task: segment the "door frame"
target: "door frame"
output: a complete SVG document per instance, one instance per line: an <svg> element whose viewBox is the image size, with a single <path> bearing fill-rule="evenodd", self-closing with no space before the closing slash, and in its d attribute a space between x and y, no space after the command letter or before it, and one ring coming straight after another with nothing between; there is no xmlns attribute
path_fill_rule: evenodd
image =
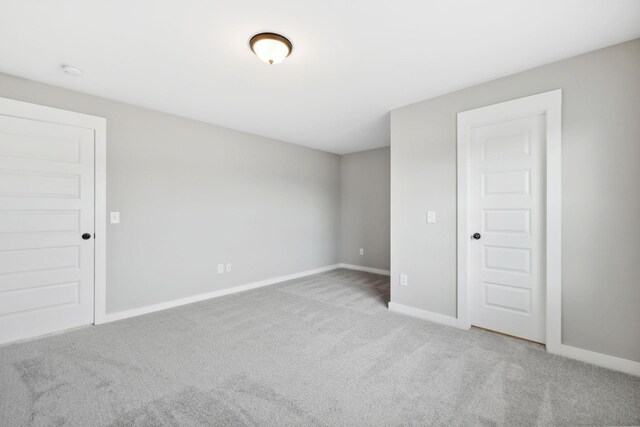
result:
<svg viewBox="0 0 640 427"><path fill-rule="evenodd" d="M546 311L545 326L547 351L557 352L561 345L561 123L562 89L551 91L457 113L457 288L457 312L458 326L463 329L470 329L468 289L469 275L468 263L471 246L470 242L469 215L470 195L468 191L470 178L468 173L470 158L469 154L472 128L496 122L495 117L501 117L500 121L521 118L537 114L544 114L546 119L546 183L545 206L546 230L544 250L545 267Z"/></svg>
<svg viewBox="0 0 640 427"><path fill-rule="evenodd" d="M12 117L67 125L94 130L95 151L94 172L95 177L94 184L95 188L94 195L94 230L95 235L94 244L94 324L104 323L106 319L106 221L107 217L106 202L106 119L100 117L39 105L7 98L0 97L0 114Z"/></svg>

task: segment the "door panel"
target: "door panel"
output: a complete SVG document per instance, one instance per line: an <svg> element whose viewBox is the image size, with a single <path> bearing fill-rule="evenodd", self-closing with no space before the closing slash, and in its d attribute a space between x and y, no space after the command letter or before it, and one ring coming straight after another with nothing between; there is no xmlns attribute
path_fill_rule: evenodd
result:
<svg viewBox="0 0 640 427"><path fill-rule="evenodd" d="M528 274L531 274L531 265L530 261L531 255L531 251L527 249L508 247L493 247L484 245L484 270L495 270ZM487 234L486 230L484 230L486 235Z"/></svg>
<svg viewBox="0 0 640 427"><path fill-rule="evenodd" d="M0 212L0 233L26 233L47 232L51 233L72 232L79 232L79 211L45 210L40 211L26 210Z"/></svg>
<svg viewBox="0 0 640 427"><path fill-rule="evenodd" d="M470 132L471 140L469 166L470 215L469 226L472 233L480 233L480 240L472 240L469 256L469 313L471 324L531 340L545 342L544 304L545 296L543 255L544 231L543 204L545 187L544 176L545 119L543 114L513 120L495 121L488 125L475 127Z"/></svg>
<svg viewBox="0 0 640 427"><path fill-rule="evenodd" d="M483 229L488 233L510 233L524 235L528 235L530 232L530 211L527 209L485 209L483 212Z"/></svg>
<svg viewBox="0 0 640 427"><path fill-rule="evenodd" d="M79 298L79 282L71 282L73 283L53 284L5 292L0 300L0 316L5 315L52 307L66 304L77 305Z"/></svg>
<svg viewBox="0 0 640 427"><path fill-rule="evenodd" d="M501 284L484 282L484 303L486 306L495 307L503 310L519 312L520 313L530 313L531 309L531 290L529 289Z"/></svg>
<svg viewBox="0 0 640 427"><path fill-rule="evenodd" d="M530 170L521 170L519 171L492 172L482 173L483 188L483 196L494 195L517 194L526 195L530 195Z"/></svg>
<svg viewBox="0 0 640 427"><path fill-rule="evenodd" d="M83 240L80 235L94 232L94 131L84 128L0 115L0 342L7 342L87 324L93 323L94 287L94 239Z"/></svg>
<svg viewBox="0 0 640 427"><path fill-rule="evenodd" d="M49 173L38 173L7 170L2 170L0 173L0 196L11 197L54 197L77 198L79 194L80 180L78 175L68 175Z"/></svg>

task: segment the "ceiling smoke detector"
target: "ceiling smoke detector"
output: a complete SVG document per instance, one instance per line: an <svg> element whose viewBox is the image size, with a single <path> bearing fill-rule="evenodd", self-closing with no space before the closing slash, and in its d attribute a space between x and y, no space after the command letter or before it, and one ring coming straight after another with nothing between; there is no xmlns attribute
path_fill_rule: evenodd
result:
<svg viewBox="0 0 640 427"><path fill-rule="evenodd" d="M63 64L62 67L63 71L67 74L71 76L77 77L82 75L83 71L76 67L69 65L67 65Z"/></svg>

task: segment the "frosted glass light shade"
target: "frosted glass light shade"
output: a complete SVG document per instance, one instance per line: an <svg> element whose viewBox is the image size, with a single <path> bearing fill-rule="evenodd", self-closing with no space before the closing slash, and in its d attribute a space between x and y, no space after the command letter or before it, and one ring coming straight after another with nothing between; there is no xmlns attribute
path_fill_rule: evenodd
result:
<svg viewBox="0 0 640 427"><path fill-rule="evenodd" d="M292 50L292 45L290 41L281 35L273 33L261 33L252 37L250 41L250 47L257 57L268 64L275 64L283 61L287 57L289 56Z"/></svg>

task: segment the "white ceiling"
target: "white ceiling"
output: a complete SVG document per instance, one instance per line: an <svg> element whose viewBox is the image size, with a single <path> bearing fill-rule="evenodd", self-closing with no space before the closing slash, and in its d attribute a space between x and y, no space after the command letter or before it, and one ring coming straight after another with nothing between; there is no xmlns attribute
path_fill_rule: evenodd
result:
<svg viewBox="0 0 640 427"><path fill-rule="evenodd" d="M571 56L640 37L640 1L636 0L323 0L319 1L285 0L0 0L0 71L11 74L223 126L341 154L389 145L388 111L398 107ZM248 48L249 37L261 31L275 31L287 36L295 44L293 54L281 64L270 66L259 61ZM73 64L86 72L82 77L70 77L60 70L61 63Z"/></svg>

